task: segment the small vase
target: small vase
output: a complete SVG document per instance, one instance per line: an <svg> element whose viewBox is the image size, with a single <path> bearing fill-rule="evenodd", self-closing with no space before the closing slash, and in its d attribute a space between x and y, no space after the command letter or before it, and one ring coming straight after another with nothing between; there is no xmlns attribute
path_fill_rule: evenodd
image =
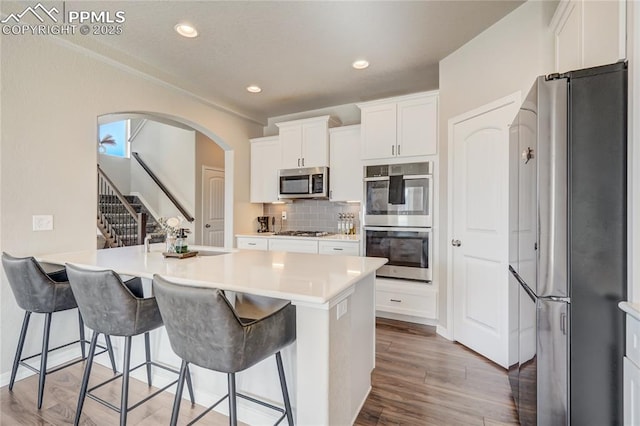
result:
<svg viewBox="0 0 640 426"><path fill-rule="evenodd" d="M175 253L176 251L176 238L174 235L168 234L167 235L165 240L166 244L166 252L169 253Z"/></svg>

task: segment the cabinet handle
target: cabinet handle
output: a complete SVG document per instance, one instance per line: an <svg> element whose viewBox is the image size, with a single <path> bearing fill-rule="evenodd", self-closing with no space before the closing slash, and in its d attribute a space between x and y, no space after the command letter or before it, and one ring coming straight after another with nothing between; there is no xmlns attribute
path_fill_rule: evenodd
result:
<svg viewBox="0 0 640 426"><path fill-rule="evenodd" d="M334 247L333 250L338 251L343 251L343 248L340 248Z"/></svg>
<svg viewBox="0 0 640 426"><path fill-rule="evenodd" d="M297 162L297 166L300 167L300 158L298 158Z"/></svg>
<svg viewBox="0 0 640 426"><path fill-rule="evenodd" d="M395 153L394 150L395 152L395 147L396 146L392 145L392 155L395 155Z"/></svg>
<svg viewBox="0 0 640 426"><path fill-rule="evenodd" d="M304 168L304 158L302 158L302 165Z"/></svg>
<svg viewBox="0 0 640 426"><path fill-rule="evenodd" d="M400 146L398 143L397 148L397 154L398 156L401 155L400 150Z"/></svg>
<svg viewBox="0 0 640 426"><path fill-rule="evenodd" d="M391 302L394 302L401 303L402 301L398 299L390 299Z"/></svg>
<svg viewBox="0 0 640 426"><path fill-rule="evenodd" d="M255 246L256 244L257 243L253 243L249 242L251 243L246 243L251 246Z"/></svg>
<svg viewBox="0 0 640 426"><path fill-rule="evenodd" d="M332 190L330 190L329 193L329 198L332 199Z"/></svg>

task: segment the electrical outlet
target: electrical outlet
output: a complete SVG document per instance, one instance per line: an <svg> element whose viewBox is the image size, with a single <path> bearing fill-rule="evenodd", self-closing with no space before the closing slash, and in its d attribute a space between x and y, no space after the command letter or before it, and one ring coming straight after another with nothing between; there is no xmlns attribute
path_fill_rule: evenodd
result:
<svg viewBox="0 0 640 426"><path fill-rule="evenodd" d="M33 231L48 231L53 230L53 215L32 215L32 227Z"/></svg>
<svg viewBox="0 0 640 426"><path fill-rule="evenodd" d="M286 211L282 211L282 217L281 215L282 220L287 220L287 213Z"/></svg>

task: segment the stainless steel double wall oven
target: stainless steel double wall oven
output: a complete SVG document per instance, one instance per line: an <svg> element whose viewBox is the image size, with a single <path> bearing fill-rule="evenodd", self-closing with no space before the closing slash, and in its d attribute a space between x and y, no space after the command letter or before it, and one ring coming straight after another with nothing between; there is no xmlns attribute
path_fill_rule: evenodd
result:
<svg viewBox="0 0 640 426"><path fill-rule="evenodd" d="M367 256L388 258L389 262L378 270L377 276L428 282L432 280L432 268L431 264L432 248L433 182L432 162L413 163L366 166L364 177L365 204L364 209L365 251Z"/></svg>

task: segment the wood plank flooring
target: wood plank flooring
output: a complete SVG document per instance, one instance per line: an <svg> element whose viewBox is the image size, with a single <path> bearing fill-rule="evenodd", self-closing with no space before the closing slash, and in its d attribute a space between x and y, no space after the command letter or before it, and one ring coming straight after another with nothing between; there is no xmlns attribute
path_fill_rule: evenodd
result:
<svg viewBox="0 0 640 426"><path fill-rule="evenodd" d="M506 371L462 346L436 335L435 328L391 320L377 319L376 368L372 376L373 388L356 422L357 426L390 425L464 425L493 426L518 425ZM11 393L6 386L0 390L0 425L60 425L73 423L83 367L82 363L48 376L42 411L36 409L37 387L37 375L16 383ZM173 394L164 393L130 412L128 425L156 426L169 423L173 401ZM87 397L81 421L81 425L112 425L118 423L119 415ZM202 412L203 406L191 407L187 401L182 401L180 425L185 424ZM145 383L131 380L130 401L136 401L151 393ZM227 417L211 411L197 425L227 425ZM92 369L92 385L112 376L110 370L97 364ZM101 396L108 395L115 404L119 399L119 380L101 389Z"/></svg>

